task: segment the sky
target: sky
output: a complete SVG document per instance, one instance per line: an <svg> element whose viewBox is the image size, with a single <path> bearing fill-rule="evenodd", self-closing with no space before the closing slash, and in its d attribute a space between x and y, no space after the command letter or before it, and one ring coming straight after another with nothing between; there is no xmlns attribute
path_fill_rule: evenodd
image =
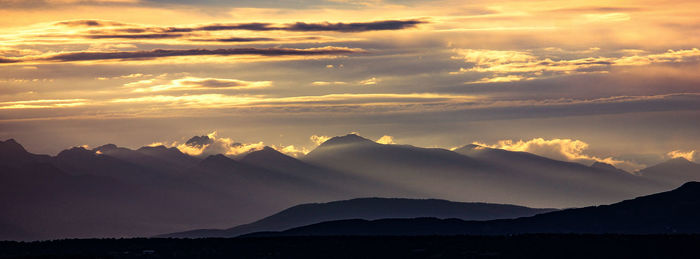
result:
<svg viewBox="0 0 700 259"><path fill-rule="evenodd" d="M190 137L208 135L218 143L207 150L232 154L268 145L298 157L328 138L353 132L380 142L453 149L471 143L510 150L531 152L558 159L588 163L601 160L632 172L677 156L696 161L700 147L700 27L699 1L677 0L606 1L426 0L283 0L199 1L171 0L0 0L0 139L15 138L31 152L53 154L73 146L97 146L108 143L134 148L154 144L172 145L195 155L207 152L184 145Z"/></svg>

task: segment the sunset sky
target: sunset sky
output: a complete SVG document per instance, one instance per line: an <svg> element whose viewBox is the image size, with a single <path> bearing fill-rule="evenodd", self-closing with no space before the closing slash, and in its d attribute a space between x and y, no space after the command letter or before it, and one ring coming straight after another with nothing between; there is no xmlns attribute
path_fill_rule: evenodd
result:
<svg viewBox="0 0 700 259"><path fill-rule="evenodd" d="M315 0L202 0L0 0L0 139L14 138L32 152L54 154L70 146L87 145L92 147L108 143L134 148L159 142L193 154L201 153L182 144L192 136L210 134L221 146L213 151L235 154L241 149L270 145L292 155L302 155L326 138L353 132L380 142L432 147L452 148L471 143L540 154L558 159L582 162L602 161L632 171L678 156L697 161L700 143L700 2L695 0L587 1Z"/></svg>

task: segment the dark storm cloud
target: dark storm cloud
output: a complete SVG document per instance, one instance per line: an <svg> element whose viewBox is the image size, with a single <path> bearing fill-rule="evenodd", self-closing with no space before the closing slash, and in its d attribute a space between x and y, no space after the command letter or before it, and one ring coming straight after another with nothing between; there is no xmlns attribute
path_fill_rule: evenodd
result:
<svg viewBox="0 0 700 259"><path fill-rule="evenodd" d="M363 52L363 50L338 47L324 47L322 48L301 49L283 48L247 48L225 49L196 49L170 50L158 49L147 51L132 51L110 52L75 52L54 55L40 60L63 62L99 60L125 59L148 59L164 57L187 56L195 56L218 55L224 56L231 55L251 55L274 56L337 55Z"/></svg>

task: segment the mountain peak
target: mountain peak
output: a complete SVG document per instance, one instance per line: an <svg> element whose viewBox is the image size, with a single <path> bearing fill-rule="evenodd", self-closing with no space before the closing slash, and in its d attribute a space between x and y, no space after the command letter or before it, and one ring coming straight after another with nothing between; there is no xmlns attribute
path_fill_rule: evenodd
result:
<svg viewBox="0 0 700 259"><path fill-rule="evenodd" d="M274 162L278 163L283 161L296 160L288 155L282 153L271 147L265 146L264 148L256 151L251 152L245 155L240 161L250 162L256 164Z"/></svg>
<svg viewBox="0 0 700 259"><path fill-rule="evenodd" d="M259 150L253 151L245 155L247 156L244 157L255 156L287 156L282 153L271 147L267 146L266 146Z"/></svg>
<svg viewBox="0 0 700 259"><path fill-rule="evenodd" d="M687 159L683 157L676 157L678 158L674 158L667 161L664 163L681 164L688 164L693 163Z"/></svg>
<svg viewBox="0 0 700 259"><path fill-rule="evenodd" d="M18 152L25 153L27 152L24 148L23 146L13 139L9 139L4 141L0 141L0 152L4 153L7 152Z"/></svg>
<svg viewBox="0 0 700 259"><path fill-rule="evenodd" d="M205 158L201 163L207 164L210 163L214 163L229 162L234 161L234 162L236 161L222 154L217 154L215 155L211 155Z"/></svg>
<svg viewBox="0 0 700 259"><path fill-rule="evenodd" d="M93 151L99 151L104 153L105 152L106 152L118 149L118 147L114 144L106 144L104 145L103 145L93 149Z"/></svg>
<svg viewBox="0 0 700 259"><path fill-rule="evenodd" d="M696 164L682 157L677 157L658 164L650 167L651 168L657 167L664 168L670 167L674 168L679 167L686 167L696 165Z"/></svg>
<svg viewBox="0 0 700 259"><path fill-rule="evenodd" d="M370 143L375 144L377 143L373 141L362 137L356 134L351 133L344 136L340 136L334 137L328 140L321 144L321 146L343 145L348 144L368 144Z"/></svg>
<svg viewBox="0 0 700 259"><path fill-rule="evenodd" d="M165 151L169 150L166 146L162 145L159 145L155 146L144 146L139 148L138 151Z"/></svg>
<svg viewBox="0 0 700 259"><path fill-rule="evenodd" d="M22 163L33 160L36 156L26 151L22 145L21 145L13 139L9 139L4 141L0 141L0 164L11 164Z"/></svg>
<svg viewBox="0 0 700 259"><path fill-rule="evenodd" d="M199 147L206 145L212 144L214 141L214 140L205 135L203 136L195 136L186 141L186 145L190 146Z"/></svg>
<svg viewBox="0 0 700 259"><path fill-rule="evenodd" d="M84 159L95 156L95 151L88 150L83 147L72 147L72 148L64 150L58 153L57 156L59 158L67 158Z"/></svg>
<svg viewBox="0 0 700 259"><path fill-rule="evenodd" d="M685 183L675 190L696 190L700 191L700 182L695 181L691 181Z"/></svg>
<svg viewBox="0 0 700 259"><path fill-rule="evenodd" d="M469 144L457 149L458 150L463 150L467 151L478 150L485 149L486 147L476 144Z"/></svg>
<svg viewBox="0 0 700 259"><path fill-rule="evenodd" d="M616 167L612 165L607 163L601 162L596 161L589 167L602 169L609 170L617 170L617 168Z"/></svg>

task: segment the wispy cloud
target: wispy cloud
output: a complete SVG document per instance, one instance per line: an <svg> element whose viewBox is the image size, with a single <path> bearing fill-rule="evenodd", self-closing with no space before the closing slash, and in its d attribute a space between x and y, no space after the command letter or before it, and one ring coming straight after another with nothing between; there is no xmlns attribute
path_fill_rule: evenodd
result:
<svg viewBox="0 0 700 259"><path fill-rule="evenodd" d="M0 109L26 109L49 108L60 108L81 106L87 104L87 100L83 99L43 99L39 100L14 101L4 102L0 102Z"/></svg>
<svg viewBox="0 0 700 259"><path fill-rule="evenodd" d="M611 66L636 66L667 63L689 62L700 59L700 49L694 48L683 50L672 50L662 53L642 55L636 54L631 56L613 57L593 57L570 59L560 59L556 60L546 57L540 57L528 51L500 50L457 49L455 59L462 59L473 66L460 68L459 72L451 72L457 74L469 72L488 73L494 75L471 83L494 82L511 82L526 79L532 79L555 75L563 75L601 71L608 71Z"/></svg>
<svg viewBox="0 0 700 259"><path fill-rule="evenodd" d="M81 51L35 56L26 56L22 58L12 59L0 58L0 63L33 62L71 62L86 61L109 60L135 60L152 59L170 57L195 56L221 56L244 55L273 56L313 56L336 55L344 55L356 53L364 53L364 50L356 48L326 46L326 47L300 49L294 48L242 48L220 49L173 49L175 50L158 49L146 51L119 51L99 52Z"/></svg>
<svg viewBox="0 0 700 259"><path fill-rule="evenodd" d="M172 80L159 84L160 81L165 81L155 79L143 80L126 84L124 87L133 88L132 92L160 92L173 91L196 90L220 90L241 89L262 88L271 86L273 82L267 81L247 81L235 79L205 78L188 77Z"/></svg>
<svg viewBox="0 0 700 259"><path fill-rule="evenodd" d="M68 21L56 22L55 25L71 27L95 27L116 26L126 26L126 24L118 22L101 20L70 20Z"/></svg>

